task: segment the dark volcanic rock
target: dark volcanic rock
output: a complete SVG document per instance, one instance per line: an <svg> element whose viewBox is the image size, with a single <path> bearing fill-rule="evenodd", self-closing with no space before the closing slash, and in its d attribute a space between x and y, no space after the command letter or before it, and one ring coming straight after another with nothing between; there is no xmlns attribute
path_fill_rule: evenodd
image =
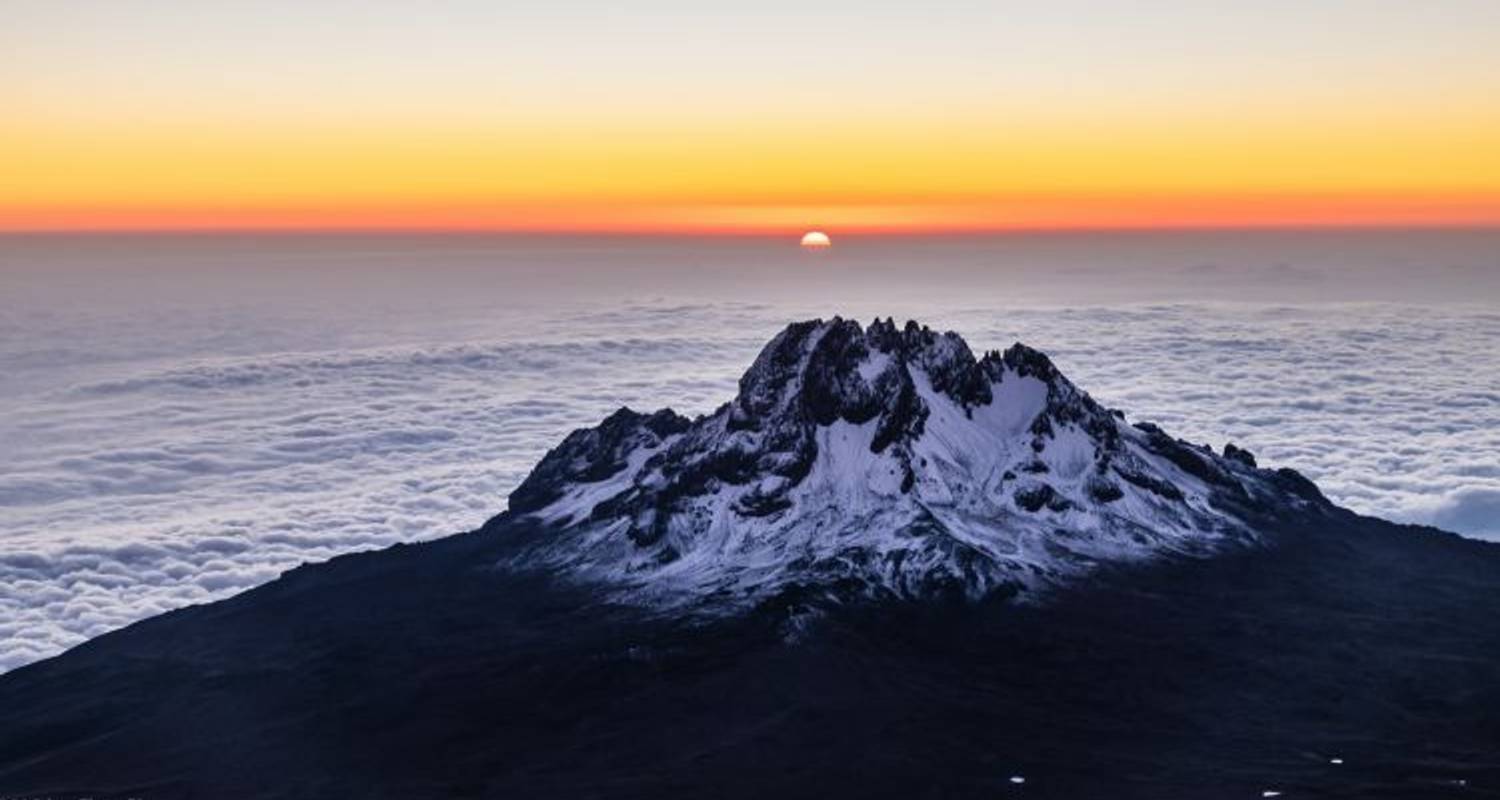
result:
<svg viewBox="0 0 1500 800"><path fill-rule="evenodd" d="M1225 458L1236 461L1245 466L1252 468L1257 468L1257 463L1255 457L1247 450L1242 449L1231 443L1226 443L1223 452Z"/></svg>
<svg viewBox="0 0 1500 800"><path fill-rule="evenodd" d="M749 616L706 621L642 614L538 575L502 574L489 570L509 538L541 534L505 517L478 533L308 566L235 599L162 615L0 678L0 793L11 798L404 798L997 797L1008 791L1007 776L1024 775L1026 796L1077 799L1296 796L1407 799L1492 796L1500 780L1500 556L1494 546L1342 514L1306 528L1286 527L1266 549L1102 573L1090 587L1040 606L877 603L803 615L807 598L789 595Z"/></svg>
<svg viewBox="0 0 1500 800"><path fill-rule="evenodd" d="M654 445L669 435L684 432L691 422L667 409L647 416L622 407L603 421L598 427L574 431L560 445L549 452L509 497L510 508L519 511L540 509L558 498L561 487L570 483L601 481L625 468L624 454L637 447Z"/></svg>

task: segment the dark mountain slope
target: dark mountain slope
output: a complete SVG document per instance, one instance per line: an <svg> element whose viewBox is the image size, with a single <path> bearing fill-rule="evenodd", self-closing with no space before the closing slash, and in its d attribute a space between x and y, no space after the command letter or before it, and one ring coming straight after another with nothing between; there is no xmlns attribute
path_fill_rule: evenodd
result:
<svg viewBox="0 0 1500 800"><path fill-rule="evenodd" d="M1388 797L1500 796L1500 548L1348 515L1317 530L1283 530L1270 547L1207 560L1183 560L1102 572L1089 586L1041 607L905 602L838 607L789 638L787 610L771 603L750 615L694 623L604 604L541 577L498 574L478 567L496 532L335 559L230 600L146 621L0 679L0 785L9 795L181 797L574 797L825 796L1250 797L1269 789L1291 796Z"/></svg>

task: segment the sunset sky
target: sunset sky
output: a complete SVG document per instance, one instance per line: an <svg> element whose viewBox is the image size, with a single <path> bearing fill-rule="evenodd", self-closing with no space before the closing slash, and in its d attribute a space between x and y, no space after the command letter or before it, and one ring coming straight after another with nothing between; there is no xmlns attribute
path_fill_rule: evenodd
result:
<svg viewBox="0 0 1500 800"><path fill-rule="evenodd" d="M1500 4L1492 0L1264 0L1258 3L1073 0L968 3L766 2L737 5L678 2L246 1L0 0L0 230L193 229L464 229L658 232L923 231L1259 225L1467 225L1500 223Z"/></svg>

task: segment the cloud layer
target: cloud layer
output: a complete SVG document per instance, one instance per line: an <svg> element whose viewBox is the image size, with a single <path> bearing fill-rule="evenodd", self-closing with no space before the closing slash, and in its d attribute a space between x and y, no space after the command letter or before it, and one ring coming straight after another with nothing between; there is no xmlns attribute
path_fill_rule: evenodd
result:
<svg viewBox="0 0 1500 800"><path fill-rule="evenodd" d="M619 405L703 413L732 396L736 380L766 339L790 319L835 313L912 315L964 334L977 351L1023 341L1049 352L1071 378L1105 403L1191 440L1246 445L1267 465L1291 465L1309 474L1336 500L1365 513L1438 525L1479 537L1500 537L1500 316L1480 306L1375 304L1241 305L1206 303L1073 307L925 305L887 298L862 301L777 300L758 304L653 300L507 309L434 307L425 318L408 308L383 325L381 308L364 308L348 319L322 313L274 317L265 309L224 306L179 313L0 308L0 442L0 670L14 668L145 616L253 587L304 561L470 529L504 508L506 494L542 454L572 428L592 424Z"/></svg>

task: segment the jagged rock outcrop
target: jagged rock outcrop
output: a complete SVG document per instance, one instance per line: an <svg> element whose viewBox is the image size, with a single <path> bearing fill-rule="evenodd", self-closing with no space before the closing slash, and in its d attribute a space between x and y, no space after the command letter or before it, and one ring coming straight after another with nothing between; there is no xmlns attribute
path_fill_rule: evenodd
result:
<svg viewBox="0 0 1500 800"><path fill-rule="evenodd" d="M1327 503L1293 477L1260 469L1248 452L1230 445L1224 455L1174 439L1148 422L1132 426L1067 380L1045 354L1020 344L976 358L960 336L880 319L867 326L835 317L792 324L770 341L740 380L738 395L714 413L689 421L668 410L646 415L622 409L593 429L573 433L542 461L511 497L510 514L541 518L553 531L517 556L518 563L564 567L569 574L617 585L625 596L650 602L754 601L792 586L840 586L842 591L906 595L937 586L969 595L1044 588L1079 575L1101 560L1133 560L1171 554L1202 554L1254 541L1252 517Z"/></svg>

